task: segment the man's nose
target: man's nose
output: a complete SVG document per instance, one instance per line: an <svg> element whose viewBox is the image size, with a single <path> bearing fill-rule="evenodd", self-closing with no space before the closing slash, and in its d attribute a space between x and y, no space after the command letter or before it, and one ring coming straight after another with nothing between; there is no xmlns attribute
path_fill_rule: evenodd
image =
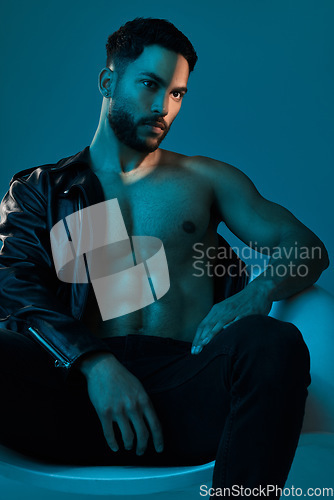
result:
<svg viewBox="0 0 334 500"><path fill-rule="evenodd" d="M158 114L162 116L166 116L168 113L168 96L163 93L159 94L157 93L153 103L152 104L151 109L152 113Z"/></svg>

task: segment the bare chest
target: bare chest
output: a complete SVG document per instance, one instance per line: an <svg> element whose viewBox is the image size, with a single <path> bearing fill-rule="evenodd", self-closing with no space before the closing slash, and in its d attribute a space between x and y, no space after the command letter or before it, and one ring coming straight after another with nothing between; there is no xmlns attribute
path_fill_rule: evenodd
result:
<svg viewBox="0 0 334 500"><path fill-rule="evenodd" d="M212 195L210 187L201 179L191 172L171 168L167 168L162 171L155 172L138 180L129 177L125 180L116 175L108 179L99 177L103 188L106 200L117 198L126 228L129 235L144 236L154 236L162 240L166 248L175 248L182 252L182 245L188 246L203 239L210 225L210 209L212 202Z"/></svg>

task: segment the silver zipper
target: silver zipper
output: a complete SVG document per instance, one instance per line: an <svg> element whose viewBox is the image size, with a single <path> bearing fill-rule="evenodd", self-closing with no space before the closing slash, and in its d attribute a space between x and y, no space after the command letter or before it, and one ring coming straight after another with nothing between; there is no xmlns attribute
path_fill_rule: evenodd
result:
<svg viewBox="0 0 334 500"><path fill-rule="evenodd" d="M47 342L41 334L31 327L28 328L28 329L42 346L46 348L52 355L55 359L55 367L62 367L69 368L71 365L67 358L62 355L57 349Z"/></svg>
<svg viewBox="0 0 334 500"><path fill-rule="evenodd" d="M88 205L89 207L89 201L87 197L87 195L82 185L77 184L73 184L70 188L65 190L64 193L67 196L72 189L78 189L81 193L87 207ZM88 287L86 287L86 290L84 300L82 301L80 314L79 315L77 319L81 319L83 315L85 306L87 302L88 292ZM78 208L80 220L81 220L81 211L84 207L84 205L82 202L80 195L79 194L78 201Z"/></svg>

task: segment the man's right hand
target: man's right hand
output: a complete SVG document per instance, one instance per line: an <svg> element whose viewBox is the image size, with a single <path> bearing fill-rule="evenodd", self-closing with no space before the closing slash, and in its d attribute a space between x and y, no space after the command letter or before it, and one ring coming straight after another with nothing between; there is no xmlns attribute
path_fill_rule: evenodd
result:
<svg viewBox="0 0 334 500"><path fill-rule="evenodd" d="M113 422L116 422L121 432L125 449L129 450L133 448L135 430L137 441L136 453L141 456L146 450L149 437L149 430L151 431L155 448L157 452L163 451L163 439L161 426L150 399L140 381L121 364L111 353L99 352L90 355L81 361L79 368L86 378L88 387L88 394L100 420L106 440L110 448L116 452L119 448L113 428Z"/></svg>

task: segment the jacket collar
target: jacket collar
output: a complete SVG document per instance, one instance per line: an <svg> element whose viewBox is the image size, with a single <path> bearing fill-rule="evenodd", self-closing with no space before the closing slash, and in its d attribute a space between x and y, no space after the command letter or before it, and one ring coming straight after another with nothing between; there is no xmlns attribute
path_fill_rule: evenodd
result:
<svg viewBox="0 0 334 500"><path fill-rule="evenodd" d="M55 164L47 164L36 167L36 166L16 172L11 179L10 184L11 184L17 179L21 177L28 176L38 168L42 168L44 170L46 166L49 172L61 172L67 168L73 166L73 165L80 166L80 165L86 169L90 169L91 163L90 159L89 146L88 146L78 153L74 155L60 160Z"/></svg>
<svg viewBox="0 0 334 500"><path fill-rule="evenodd" d="M50 169L52 170L56 170L58 171L64 169L73 165L81 164L87 166L85 167L90 167L91 163L90 158L89 146L86 146L83 150L72 156L62 159L55 165Z"/></svg>
<svg viewBox="0 0 334 500"><path fill-rule="evenodd" d="M91 168L91 164L89 146L88 146L75 155L61 160L50 170L56 173L64 173L66 179L67 177L65 173L71 166L75 168L74 172L70 175L66 184L66 189L62 192L66 197L72 188L80 188L86 195L88 200L90 200L90 204L97 203L104 200L104 192L101 184L98 178Z"/></svg>

